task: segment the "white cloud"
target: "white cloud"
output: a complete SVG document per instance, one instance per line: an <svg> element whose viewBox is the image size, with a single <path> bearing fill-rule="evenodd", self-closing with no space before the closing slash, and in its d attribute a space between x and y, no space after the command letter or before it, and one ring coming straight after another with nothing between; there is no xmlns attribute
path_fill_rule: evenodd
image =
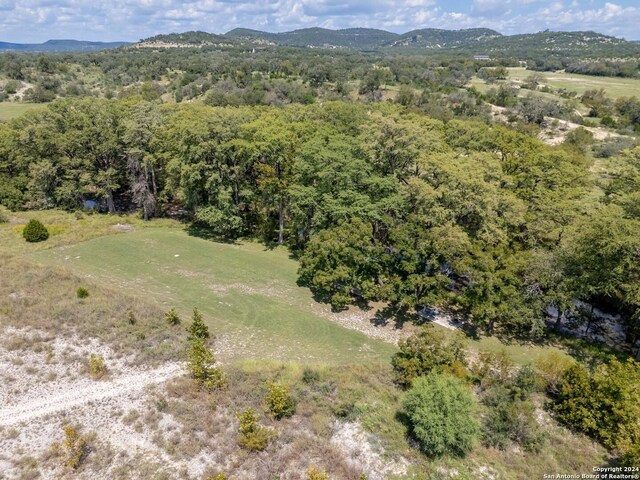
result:
<svg viewBox="0 0 640 480"><path fill-rule="evenodd" d="M591 30L631 38L639 38L640 9L635 0L619 0L615 3L602 0L572 0L545 2L541 0L476 0L466 9L453 9L443 0L176 0L0 0L0 41L42 41L52 38L74 38L104 40L134 40L155 34L194 29L220 33L238 26L277 31L313 26L340 28L359 26L391 29L398 32L427 27L452 28L489 27L507 34L538 31L548 28L556 30Z"/></svg>

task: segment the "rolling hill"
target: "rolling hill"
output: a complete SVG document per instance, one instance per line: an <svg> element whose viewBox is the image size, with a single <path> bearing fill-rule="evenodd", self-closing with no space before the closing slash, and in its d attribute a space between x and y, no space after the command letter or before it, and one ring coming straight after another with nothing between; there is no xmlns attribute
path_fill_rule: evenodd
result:
<svg viewBox="0 0 640 480"><path fill-rule="evenodd" d="M478 28L459 30L452 30L434 29L430 28L411 31L399 36L399 37L386 45L386 46L398 48L406 47L413 48L455 48L463 46L468 46L503 37L503 35L496 31L484 28Z"/></svg>
<svg viewBox="0 0 640 480"><path fill-rule="evenodd" d="M589 31L579 32L552 32L548 31L528 34L504 35L494 30L483 28L475 28L459 30L450 30L429 28L415 30L402 34L398 34L377 29L355 28L339 30L333 30L322 28L309 28L279 33L273 33L241 28L237 28L226 33L225 37L257 43L296 47L325 48L337 48L359 50L373 50L404 51L409 50L413 53L422 51L465 54L480 53L492 55L522 57L553 55L557 56L580 57L588 56L593 57L626 57L640 54L640 42L630 41Z"/></svg>
<svg viewBox="0 0 640 480"><path fill-rule="evenodd" d="M458 54L464 55L481 54L505 57L532 58L548 56L594 58L620 58L640 55L640 42L626 40L589 31L577 32L553 32L547 31L529 34L505 35L487 28L475 28L459 30L450 30L430 28L413 30L403 34L368 28L353 28L337 30L315 27L277 33L267 32L243 28L236 28L222 35L199 31L156 35L136 43L135 47L163 47L248 46L254 45L394 52ZM50 40L41 44L24 44L0 42L0 51L45 52L71 52L94 51L132 45L126 42L92 42L72 40Z"/></svg>
<svg viewBox="0 0 640 480"><path fill-rule="evenodd" d="M376 29L360 28L354 28L338 30L332 30L318 27L295 30L290 32L272 33L240 28L229 31L225 35L229 37L240 38L248 40L259 40L280 45L302 47L337 47L361 50L368 50L381 48L400 36L394 33Z"/></svg>

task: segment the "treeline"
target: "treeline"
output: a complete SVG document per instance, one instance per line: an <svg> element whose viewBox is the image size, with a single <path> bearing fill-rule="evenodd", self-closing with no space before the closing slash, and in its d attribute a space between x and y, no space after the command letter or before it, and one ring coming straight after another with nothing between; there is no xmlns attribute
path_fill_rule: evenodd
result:
<svg viewBox="0 0 640 480"><path fill-rule="evenodd" d="M637 78L640 77L640 62L631 59L619 60L578 60L567 58L550 57L536 60L531 60L527 62L527 67L532 70L543 71L555 71L564 69L566 72L586 75Z"/></svg>
<svg viewBox="0 0 640 480"><path fill-rule="evenodd" d="M61 208L74 210L93 200L110 212L138 208L145 218L183 210L195 221L220 237L250 236L289 245L300 257L300 281L338 308L357 301L386 300L395 310L419 310L430 305L453 305L465 311L477 327L493 333L532 336L544 334L547 308L556 307L558 317L576 311L575 299L615 304L624 318L628 344L635 344L639 336L640 288L640 212L637 207L637 186L640 179L640 148L624 154L599 190L579 149L547 147L531 137L502 126L462 120L440 121L392 104L357 105L338 102L285 108L216 108L199 105L163 105L131 99L124 101L86 99L58 101L0 126L0 203L12 208Z"/></svg>
<svg viewBox="0 0 640 480"><path fill-rule="evenodd" d="M85 54L0 54L0 77L33 84L24 100L35 102L47 102L57 97L80 96L122 97L140 94L150 101L160 97L181 102L196 98L206 99L211 105L253 105L299 103L309 103L317 99L334 100L349 96L349 83L362 81L378 89L383 85L410 85L415 88L450 92L463 87L479 69L494 65L512 66L518 64L513 60L477 62L470 57L435 59L421 55L330 51L275 47L251 49L236 47L225 49L206 46L200 48L178 48L158 50L148 48L111 50Z"/></svg>

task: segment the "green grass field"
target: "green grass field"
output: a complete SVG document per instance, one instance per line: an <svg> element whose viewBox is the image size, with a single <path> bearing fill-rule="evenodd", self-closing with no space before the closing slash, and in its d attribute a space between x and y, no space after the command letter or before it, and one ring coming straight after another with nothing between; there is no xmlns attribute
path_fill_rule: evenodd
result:
<svg viewBox="0 0 640 480"><path fill-rule="evenodd" d="M7 121L11 119L21 115L27 111L30 110L41 107L43 105L36 104L22 103L4 102L0 102L0 121Z"/></svg>
<svg viewBox="0 0 640 480"><path fill-rule="evenodd" d="M65 266L75 273L90 278L92 282L109 285L129 294L150 299L168 309L174 305L187 318L194 305L202 311L213 333L221 338L217 350L223 350L225 358L272 358L281 360L332 364L388 362L395 347L342 327L322 316L321 307L314 302L308 289L296 286L296 262L289 257L285 249L268 250L262 245L253 243L233 244L217 243L191 236L181 229L157 228L100 237L73 245L45 250L33 254L32 258L40 262Z"/></svg>

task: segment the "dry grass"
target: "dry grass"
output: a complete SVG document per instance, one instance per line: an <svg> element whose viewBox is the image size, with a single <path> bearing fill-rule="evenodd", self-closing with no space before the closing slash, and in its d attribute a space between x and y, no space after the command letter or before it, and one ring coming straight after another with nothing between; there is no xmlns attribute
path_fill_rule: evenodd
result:
<svg viewBox="0 0 640 480"><path fill-rule="evenodd" d="M168 219L156 219L150 222L146 222L134 214L109 215L101 214L89 214L80 212L73 214L58 210L33 210L26 212L11 212L3 208L1 214L9 221L0 224L0 256L19 255L50 248L74 244L101 236L119 234L125 234L117 225L131 225L134 230L156 227L182 228L182 224L176 221ZM40 220L47 228L50 234L49 239L43 242L33 243L26 242L22 236L22 230L31 217Z"/></svg>
<svg viewBox="0 0 640 480"><path fill-rule="evenodd" d="M164 312L157 307L125 295L106 286L92 284L54 267L40 267L23 260L2 258L0 262L0 277L12 280L0 283L0 326L30 327L44 333L44 337L75 334L82 338L93 338L112 347L116 354L123 357L133 357L135 362L153 365L182 357L185 336L182 327L168 325L164 320ZM48 340L40 335L13 336L3 340L7 349L38 351L45 348ZM89 290L90 296L84 299L77 299L76 290L82 286ZM133 326L128 320L128 314L132 310L137 320Z"/></svg>
<svg viewBox="0 0 640 480"><path fill-rule="evenodd" d="M234 366L227 369L230 387L213 395L199 388L189 379L175 379L167 385L167 411L180 425L174 433L157 436L156 440L169 454L178 459L185 459L203 456L209 460L208 473L223 472L231 478L272 478L295 479L300 478L310 465L315 464L330 472L334 479L358 479L364 470L351 464L341 451L332 443L327 435L318 435L312 423L314 408L309 407L306 395L299 397L300 412L289 418L275 420L265 412L266 380L278 375L278 370L250 373ZM238 423L234 414L247 408L253 408L257 415L259 424L273 430L276 434L263 452L249 452L238 445Z"/></svg>

